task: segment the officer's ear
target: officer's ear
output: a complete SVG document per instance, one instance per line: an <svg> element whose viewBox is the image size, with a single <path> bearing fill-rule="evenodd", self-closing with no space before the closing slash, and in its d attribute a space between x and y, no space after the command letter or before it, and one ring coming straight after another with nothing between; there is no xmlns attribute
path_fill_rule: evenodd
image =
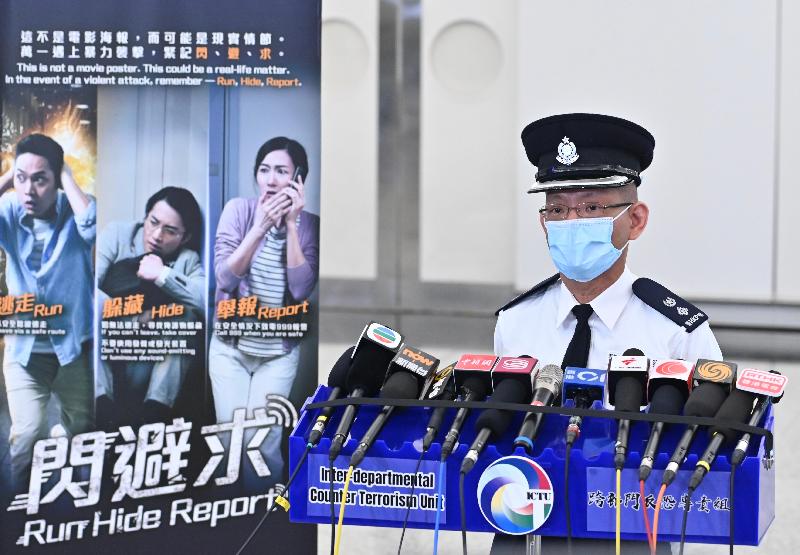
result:
<svg viewBox="0 0 800 555"><path fill-rule="evenodd" d="M649 207L643 202L636 202L628 209L630 223L629 240L635 240L641 235L646 227L649 217Z"/></svg>

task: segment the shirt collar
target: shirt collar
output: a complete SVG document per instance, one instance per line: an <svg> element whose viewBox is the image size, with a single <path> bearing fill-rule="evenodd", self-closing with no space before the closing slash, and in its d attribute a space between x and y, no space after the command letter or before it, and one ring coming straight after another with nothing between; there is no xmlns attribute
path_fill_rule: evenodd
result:
<svg viewBox="0 0 800 555"><path fill-rule="evenodd" d="M594 299L590 303L594 312L606 326L609 329L613 329L627 303L633 294L632 284L638 277L626 266L620 278ZM558 307L556 315L556 327L561 326L571 314L572 308L579 303L569 291L562 280L559 288Z"/></svg>

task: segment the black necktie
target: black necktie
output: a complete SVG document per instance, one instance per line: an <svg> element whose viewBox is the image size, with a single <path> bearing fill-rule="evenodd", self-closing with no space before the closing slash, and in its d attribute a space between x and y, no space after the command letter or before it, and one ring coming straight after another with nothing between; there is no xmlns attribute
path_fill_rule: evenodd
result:
<svg viewBox="0 0 800 555"><path fill-rule="evenodd" d="M590 304L581 304L573 307L572 312L577 319L577 322L574 334L567 348L562 364L563 370L569 366L583 368L587 367L590 347L591 331L588 322L593 310Z"/></svg>

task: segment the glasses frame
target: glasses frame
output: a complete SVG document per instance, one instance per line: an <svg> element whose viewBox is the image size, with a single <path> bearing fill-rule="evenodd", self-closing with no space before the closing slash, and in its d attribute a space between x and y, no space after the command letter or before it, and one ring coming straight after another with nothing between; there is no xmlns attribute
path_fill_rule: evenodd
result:
<svg viewBox="0 0 800 555"><path fill-rule="evenodd" d="M150 216L148 215L144 220L144 225L149 225L153 230L160 229L162 234L164 234L173 239L182 240L185 236L187 232L185 229L180 231L173 231L171 227L167 225L162 222L155 224L150 221Z"/></svg>
<svg viewBox="0 0 800 555"><path fill-rule="evenodd" d="M539 214L547 221L562 221L568 219L570 211L574 210L579 219L591 219L605 216L582 216L581 213L583 209L586 205L597 205L604 211L610 208L628 207L634 205L634 202L626 202L611 204L601 204L596 202L589 201L585 202L581 202L574 206L568 206L555 203L544 206L538 210ZM547 214L548 206L560 206L567 209L562 218L547 219Z"/></svg>

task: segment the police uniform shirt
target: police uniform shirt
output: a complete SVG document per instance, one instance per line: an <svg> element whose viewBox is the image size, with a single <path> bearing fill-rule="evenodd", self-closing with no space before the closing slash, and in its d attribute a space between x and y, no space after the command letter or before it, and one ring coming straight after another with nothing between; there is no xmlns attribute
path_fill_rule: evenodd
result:
<svg viewBox="0 0 800 555"><path fill-rule="evenodd" d="M618 280L589 303L594 311L590 317L591 340L588 367L599 369L607 368L609 354L622 354L627 348L637 348L650 358L677 358L693 362L699 358L722 360L719 346L707 321L695 327L690 325L691 332L640 299L632 289L637 276L626 267ZM558 280L553 284L499 313L494 336L495 355L512 356L529 355L540 360L540 364L561 363L578 322L570 310L578 303L562 281ZM675 301L667 296L664 300L667 307Z"/></svg>

